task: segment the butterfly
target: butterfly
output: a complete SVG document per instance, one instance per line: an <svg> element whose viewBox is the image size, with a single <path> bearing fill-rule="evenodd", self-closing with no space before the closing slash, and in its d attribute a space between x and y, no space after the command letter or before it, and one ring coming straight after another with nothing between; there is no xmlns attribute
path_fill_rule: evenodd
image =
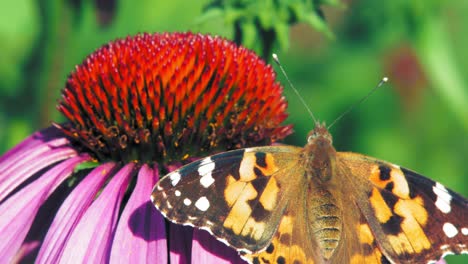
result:
<svg viewBox="0 0 468 264"><path fill-rule="evenodd" d="M219 240L237 250L243 259L250 263L305 264L332 263L432 263L449 254L466 254L468 235L468 200L440 184L409 170L381 160L351 152L337 152L332 144L332 137L325 124L317 123L309 134L304 148L286 145L255 147L224 152L193 162L170 173L161 179L154 188L151 199L158 210L171 222L206 230Z"/></svg>

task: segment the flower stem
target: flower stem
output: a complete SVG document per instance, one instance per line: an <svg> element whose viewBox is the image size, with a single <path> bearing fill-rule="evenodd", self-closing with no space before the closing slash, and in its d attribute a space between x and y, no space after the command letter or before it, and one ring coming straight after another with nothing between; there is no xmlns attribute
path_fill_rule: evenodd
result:
<svg viewBox="0 0 468 264"><path fill-rule="evenodd" d="M423 23L416 37L415 41L423 67L427 74L427 77L433 85L435 90L447 103L464 128L468 131L468 109L467 105L468 101L467 89L456 63L456 59L452 53L450 42L450 38L447 34L447 30L441 18L437 16L432 16Z"/></svg>

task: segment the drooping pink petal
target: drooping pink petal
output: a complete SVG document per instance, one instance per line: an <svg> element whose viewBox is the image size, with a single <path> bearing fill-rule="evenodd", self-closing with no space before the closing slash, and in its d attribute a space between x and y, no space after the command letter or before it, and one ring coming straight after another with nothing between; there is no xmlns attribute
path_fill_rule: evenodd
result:
<svg viewBox="0 0 468 264"><path fill-rule="evenodd" d="M168 263L167 243L165 231L165 223L163 217L154 207L149 199L153 187L159 177L158 172L158 168L152 169L145 165L140 169L135 188L132 193L119 220L111 252L110 263Z"/></svg>
<svg viewBox="0 0 468 264"><path fill-rule="evenodd" d="M49 196L73 171L76 165L90 158L87 156L79 156L67 160L59 164L52 168L39 178L22 189L4 201L0 206L0 234L2 234L0 241L0 263L9 263L20 247L40 207Z"/></svg>
<svg viewBox="0 0 468 264"><path fill-rule="evenodd" d="M0 163L3 167L4 161L9 160L13 157L17 157L18 153L22 153L27 152L27 150L35 149L39 145L47 145L52 148L52 147L56 147L63 146L68 144L68 139L66 139L64 134L58 128L51 126L40 131L36 132L5 153L0 157Z"/></svg>
<svg viewBox="0 0 468 264"><path fill-rule="evenodd" d="M245 262L239 256L237 252L233 249L227 246L213 237L206 231L202 230L195 229L193 233L192 252L192 259L197 260L197 262L202 263L224 264L235 263L244 264Z"/></svg>
<svg viewBox="0 0 468 264"><path fill-rule="evenodd" d="M77 155L75 151L71 149L67 148L60 148L58 149L50 150L37 157L25 157L22 161L17 163L11 168L6 168L5 171L0 174L1 179L0 182L0 201L9 195L11 191L12 191L29 178L38 172L55 163L62 160L71 158Z"/></svg>
<svg viewBox="0 0 468 264"><path fill-rule="evenodd" d="M29 163L33 159L43 156L44 154L57 149L72 149L69 140L59 131L55 128L51 127L35 133L6 153L0 157L0 167L3 169L0 173L0 182L11 174L11 172L16 170Z"/></svg>
<svg viewBox="0 0 468 264"><path fill-rule="evenodd" d="M191 263L191 256L192 238L193 228L191 227L178 225L171 223L169 225L169 236L168 234L169 242L169 253L170 263L178 263L182 264L187 263ZM174 162L165 166L168 172L171 172L182 166L182 162Z"/></svg>
<svg viewBox="0 0 468 264"><path fill-rule="evenodd" d="M131 163L126 165L115 174L107 185L85 213L73 231L68 240L61 256L60 262L67 263L103 263L107 262L110 254L110 249L112 240L117 223L119 211L122 199L128 186L129 181L133 175L133 171L135 164Z"/></svg>
<svg viewBox="0 0 468 264"><path fill-rule="evenodd" d="M26 261L25 263L33 262L33 259L29 260L30 261L26 260L28 255L37 250L37 249L40 245L40 241L35 240L35 241L28 242L24 242L21 246L19 250L18 250L11 263L19 263L22 261Z"/></svg>
<svg viewBox="0 0 468 264"><path fill-rule="evenodd" d="M188 226L177 225L170 222L169 229L169 244L170 250L169 254L170 258L170 263L175 263L186 264L191 263L191 259L192 241L193 228Z"/></svg>
<svg viewBox="0 0 468 264"><path fill-rule="evenodd" d="M42 246L36 259L36 263L57 263L59 258L62 253L66 243L70 236L73 230L81 219L83 215L95 198L98 192L109 177L115 167L115 163L110 162L99 166L90 172L76 187L65 200L56 214L46 236L43 241Z"/></svg>

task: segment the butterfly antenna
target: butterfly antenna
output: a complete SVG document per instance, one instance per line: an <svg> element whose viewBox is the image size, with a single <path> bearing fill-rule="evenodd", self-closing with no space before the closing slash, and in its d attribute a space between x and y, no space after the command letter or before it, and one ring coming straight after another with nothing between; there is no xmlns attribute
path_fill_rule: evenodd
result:
<svg viewBox="0 0 468 264"><path fill-rule="evenodd" d="M388 79L387 77L383 77L381 81L365 96L358 101L352 105L344 112L331 123L327 128L328 129L330 129L333 125L357 106L362 103L367 99L379 88L385 83L389 80Z"/></svg>
<svg viewBox="0 0 468 264"><path fill-rule="evenodd" d="M315 117L303 98L299 93L290 80L288 76L282 66L277 55L274 52L272 55L274 61L276 62L287 81L290 86L305 107L315 123L317 123L317 121Z"/></svg>

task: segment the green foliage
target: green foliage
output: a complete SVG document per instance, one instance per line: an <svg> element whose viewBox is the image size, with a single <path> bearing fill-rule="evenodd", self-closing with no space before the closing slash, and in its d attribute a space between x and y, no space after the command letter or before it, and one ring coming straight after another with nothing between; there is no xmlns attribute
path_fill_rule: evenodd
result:
<svg viewBox="0 0 468 264"><path fill-rule="evenodd" d="M331 0L320 1L294 0L284 0L280 1L272 0L265 0L261 1L251 0L233 0L229 1L217 0L213 0L207 7L203 15L199 18L198 22L202 23L207 20L223 18L225 23L229 25L233 25L235 34L233 38L236 43L240 43L254 50L266 60L270 58L274 45L278 45L281 49L286 50L289 46L289 28L296 23L306 23L316 30L325 34L331 38L332 34L326 22L321 9L322 5L339 6L339 1Z"/></svg>
<svg viewBox="0 0 468 264"><path fill-rule="evenodd" d="M110 7L98 8L93 1L18 0L13 2L3 1L0 7L0 47L2 51L0 62L0 152L6 151L32 132L62 120L54 108L67 76L89 53L110 40L139 32L184 31L207 32L225 36L253 49L268 60L273 52L278 53L290 78L319 119L330 123L348 107L361 98L386 74L391 81L338 122L332 129L336 148L342 151L355 151L390 161L419 172L441 182L464 195L468 195L468 168L466 164L468 153L468 71L468 15L468 1L406 0L382 1L361 0L357 1L320 0L204 1L130 1L126 0L104 1L116 4ZM314 124L289 87L285 85L285 94L289 101L290 123L294 123L296 133L286 140L289 144L304 145L307 132ZM458 256L449 258L448 263L465 263L467 258ZM283 76L278 79L285 84Z"/></svg>

